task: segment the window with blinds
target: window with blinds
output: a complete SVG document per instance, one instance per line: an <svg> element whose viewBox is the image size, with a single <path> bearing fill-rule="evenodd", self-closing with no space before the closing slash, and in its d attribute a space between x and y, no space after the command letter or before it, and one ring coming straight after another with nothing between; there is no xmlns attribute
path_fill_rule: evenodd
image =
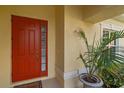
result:
<svg viewBox="0 0 124 93"><path fill-rule="evenodd" d="M106 29L103 29L103 40L104 42L105 38L107 38L111 36L111 34L115 33L113 32L118 32L116 30L108 29L104 28ZM114 47L112 51L114 52L118 52L119 44L119 39L117 39L115 40L108 45L108 47Z"/></svg>

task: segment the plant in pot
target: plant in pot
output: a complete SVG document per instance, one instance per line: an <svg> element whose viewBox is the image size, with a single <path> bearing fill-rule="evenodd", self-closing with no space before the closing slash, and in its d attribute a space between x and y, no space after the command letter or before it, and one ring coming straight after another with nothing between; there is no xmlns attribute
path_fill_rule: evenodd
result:
<svg viewBox="0 0 124 93"><path fill-rule="evenodd" d="M115 40L120 38L124 38L124 31L113 32L110 36L105 38L101 37L99 41L96 42L95 38L95 34L93 40L92 45L89 45L88 41L84 32L80 29L77 31L76 31L77 33L81 38L85 44L86 46L87 51L83 53L80 53L80 54L78 58L79 60L80 58L83 63L86 70L86 72L79 75L81 82L85 83L84 84L84 87L93 87L91 88L99 87L103 87L103 83L104 85L104 86L108 87L109 83L113 81L111 81L112 78L116 80L115 81L116 84L120 82L122 83L123 75L120 74L121 70L123 72L121 69L124 67L124 55L122 53L118 52L113 52L113 48L114 49L116 48L113 46L109 47L108 45ZM122 68L120 68L120 64L121 66Z"/></svg>
<svg viewBox="0 0 124 93"><path fill-rule="evenodd" d="M122 53L123 53L124 49L122 48L117 49L121 52L114 52L113 53L113 49L115 51L115 47L112 47L110 50L105 53L103 51L102 56L102 58L100 62L99 61L99 66L100 66L98 70L98 74L102 79L104 83L104 87L113 88L114 86L114 88L123 86L124 84L124 57Z"/></svg>

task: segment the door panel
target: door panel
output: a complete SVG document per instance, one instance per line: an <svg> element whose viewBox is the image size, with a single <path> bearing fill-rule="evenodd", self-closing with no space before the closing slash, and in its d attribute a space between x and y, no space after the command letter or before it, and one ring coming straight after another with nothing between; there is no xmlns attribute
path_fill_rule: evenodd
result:
<svg viewBox="0 0 124 93"><path fill-rule="evenodd" d="M22 80L31 79L31 78L40 77L41 75L41 43L41 22L40 20L28 18L16 16L12 16L12 81L14 82Z"/></svg>

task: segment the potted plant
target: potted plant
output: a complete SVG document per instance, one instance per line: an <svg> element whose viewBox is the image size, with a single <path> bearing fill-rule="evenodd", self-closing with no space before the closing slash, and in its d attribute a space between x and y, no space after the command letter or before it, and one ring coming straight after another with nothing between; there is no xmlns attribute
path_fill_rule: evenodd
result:
<svg viewBox="0 0 124 93"><path fill-rule="evenodd" d="M81 38L85 44L86 46L87 51L83 53L80 53L80 54L78 58L79 60L80 58L83 63L86 70L86 72L79 75L81 82L85 83L84 84L84 87L102 87L104 83L105 87L108 84L109 86L109 82L112 80L109 81L107 78L111 79L111 77L115 79L115 77L120 79L121 81L122 79L122 75L120 74L121 68L119 67L121 64L122 69L124 66L124 57L122 53L114 52L113 53L113 49L115 49L115 47L109 47L108 45L115 40L120 38L124 38L124 31L120 31L114 32L110 35L110 37L105 38L101 37L99 41L96 42L95 38L95 34L94 36L92 44L90 46L84 32L80 29L78 30L80 31L76 31L77 33ZM108 76L108 78L106 77Z"/></svg>

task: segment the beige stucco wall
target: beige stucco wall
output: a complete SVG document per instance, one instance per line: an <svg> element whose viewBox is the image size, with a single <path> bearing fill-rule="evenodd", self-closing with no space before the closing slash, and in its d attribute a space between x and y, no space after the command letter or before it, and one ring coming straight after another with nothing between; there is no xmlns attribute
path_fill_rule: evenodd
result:
<svg viewBox="0 0 124 93"><path fill-rule="evenodd" d="M79 61L76 60L79 55L80 52L85 50L85 45L81 44L80 45L81 41L80 40L74 32L76 30L79 28L83 29L85 31L89 41L91 42L92 39L90 38L93 38L93 34L95 33L93 29L93 24L89 23L83 21L83 18L82 7L78 6L65 6L65 34L64 43L65 41L64 48L64 52L65 56L64 54L65 59L64 64L64 69L65 73L68 72L72 72L76 70L78 70L78 69L83 67L83 64ZM69 78L71 79L66 79L65 82L65 87L77 87L81 85L78 78ZM98 32L97 35L99 34Z"/></svg>
<svg viewBox="0 0 124 93"><path fill-rule="evenodd" d="M41 78L37 78L40 79L45 79L55 77L55 11L54 6L0 6L0 87L12 87L11 76L11 58L12 54L11 39L11 15L25 16L26 17L42 19L48 20L48 51L48 77ZM28 82L33 80L37 80L37 79L34 79L25 81L24 82ZM15 84L22 83L24 83L23 82L19 82Z"/></svg>
<svg viewBox="0 0 124 93"><path fill-rule="evenodd" d="M93 29L93 27L94 25L90 23L87 23L83 21L83 16L81 15L83 15L81 11L82 11L82 8L79 6L65 6L65 40L64 38L65 42L65 51L64 49L65 55L65 62L64 66L65 68L65 72L66 72L78 69L80 65L80 63L76 62L76 59L78 56L82 47L80 44L80 40L79 39L74 32L76 30L79 28L80 28L86 32L87 37L90 37L88 38L90 42L92 37L93 39L93 34L95 33ZM85 49L85 47L82 48Z"/></svg>
<svg viewBox="0 0 124 93"><path fill-rule="evenodd" d="M112 28L118 30L116 29L123 28L124 28L124 23L122 22L117 21L112 19L106 20L95 24L86 22L83 20L83 16L82 9L80 6L65 6L65 30L64 47L64 69L65 73L68 72L72 72L77 70L83 67L83 64L78 60L75 59L80 55L78 54L82 51L83 53L86 49L85 50L85 45L82 44L79 38L75 35L74 31L79 28L82 28L83 31L85 31L87 37L90 44L92 44L93 39L95 32L96 34L96 40L100 40L99 39L102 34L103 28L106 27L111 28L112 25ZM75 78L69 78L71 79L66 79L64 83L66 85L63 87L79 87L82 85L79 83L79 79ZM124 46L124 43L121 41L124 41L124 39L121 39L120 41L120 45L123 46Z"/></svg>
<svg viewBox="0 0 124 93"><path fill-rule="evenodd" d="M24 83L41 79L46 79L51 78L56 76L56 77L63 87L77 87L81 85L78 78L73 78L64 80L64 73L72 72L79 69L83 67L82 63L78 60L78 62L76 59L81 51L83 52L85 51L85 47L81 42L74 32L76 29L81 28L85 31L87 37L91 45L93 38L93 37L96 31L96 40L100 38L100 36L102 33L102 28L106 26L111 27L118 26L114 28L116 28L121 27L119 28L123 28L124 24L123 22L119 22L115 20L112 19L101 22L94 24L86 22L84 20L83 16L84 14L82 6L57 6L55 9L55 6L0 6L0 56L0 87L11 87L18 84ZM11 47L11 14L15 15L28 17L48 20L48 51L48 77L38 78L37 79L27 80L23 82L19 82L14 84L12 84L11 79L11 52L12 54ZM122 38L120 41L120 45L122 46L124 45L123 41L124 41ZM97 11L95 10L90 11L93 13L92 11ZM86 13L85 16L86 18Z"/></svg>
<svg viewBox="0 0 124 93"><path fill-rule="evenodd" d="M56 77L57 79L60 83L63 88L64 86L63 74L64 70L64 6L56 6L55 11L56 20L55 18L56 22L55 20L56 24L56 35L55 33L56 37L56 55L55 53L56 57L55 67Z"/></svg>

